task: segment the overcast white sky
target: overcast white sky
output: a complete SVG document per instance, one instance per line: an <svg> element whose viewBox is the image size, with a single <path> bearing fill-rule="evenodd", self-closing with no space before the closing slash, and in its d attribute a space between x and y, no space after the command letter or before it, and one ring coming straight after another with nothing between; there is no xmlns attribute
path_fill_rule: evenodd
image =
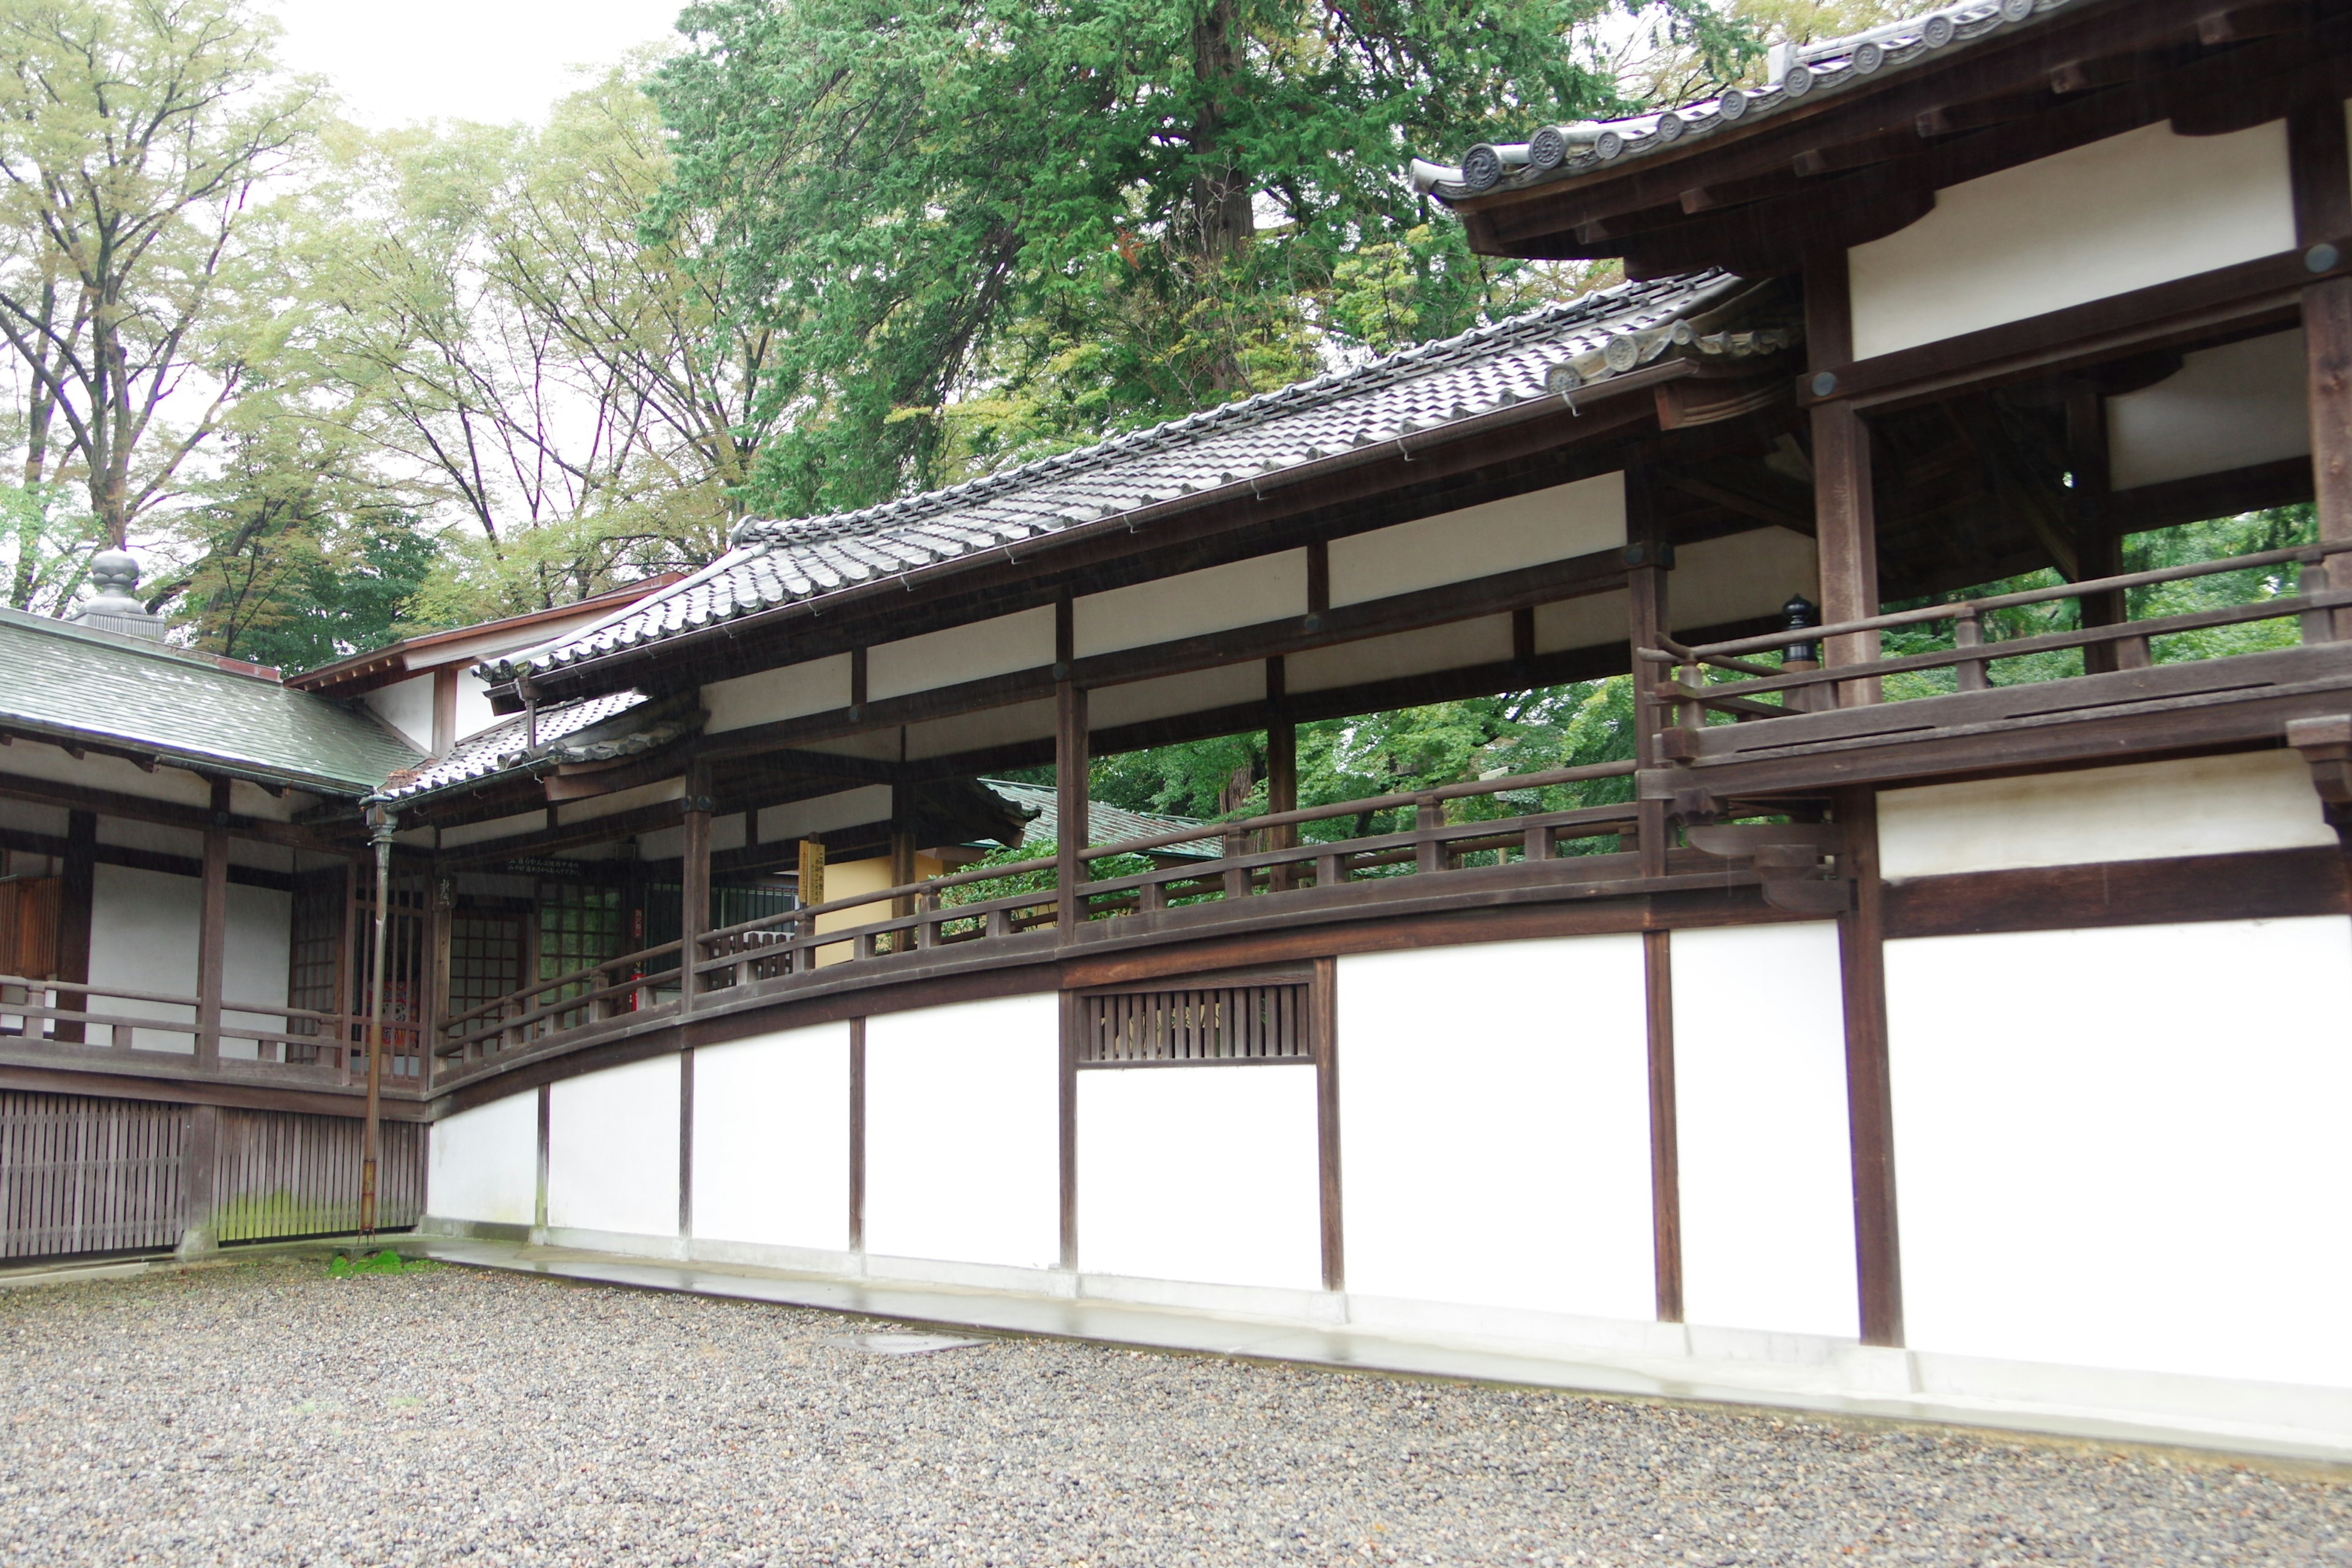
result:
<svg viewBox="0 0 2352 1568"><path fill-rule="evenodd" d="M285 26L281 57L292 69L328 77L359 122L379 129L435 118L497 122L537 119L576 81L572 67L608 67L633 47L668 37L683 0L260 0Z"/></svg>

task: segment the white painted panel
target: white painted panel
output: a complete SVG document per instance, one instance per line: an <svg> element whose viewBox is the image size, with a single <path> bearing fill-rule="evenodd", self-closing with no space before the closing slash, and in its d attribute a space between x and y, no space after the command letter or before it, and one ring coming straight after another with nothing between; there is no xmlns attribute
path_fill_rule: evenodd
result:
<svg viewBox="0 0 2352 1568"><path fill-rule="evenodd" d="M481 822L461 825L442 830L439 841L441 848L452 848L543 830L546 823L544 808Z"/></svg>
<svg viewBox="0 0 2352 1568"><path fill-rule="evenodd" d="M1082 658L1306 615L1307 611L1307 551L1296 549L1076 598L1072 607L1075 652Z"/></svg>
<svg viewBox="0 0 2352 1568"><path fill-rule="evenodd" d="M1671 938L1678 1164L1685 1319L1695 1324L1852 1338L1859 1333L1840 957L1836 925L1826 922L1678 931Z"/></svg>
<svg viewBox="0 0 2352 1568"><path fill-rule="evenodd" d="M1700 628L1777 615L1790 597L1800 593L1811 600L1819 597L1819 573L1816 542L1807 536L1778 527L1768 527L1679 547L1675 569L1668 574L1668 617L1676 628Z"/></svg>
<svg viewBox="0 0 2352 1568"><path fill-rule="evenodd" d="M849 1023L844 1022L785 1031L696 1051L694 1067L693 1226L697 1237L837 1250L849 1247Z"/></svg>
<svg viewBox="0 0 2352 1568"><path fill-rule="evenodd" d="M866 1025L866 1246L869 1254L1034 1268L1053 1267L1060 1255L1058 999L1037 994L874 1016Z"/></svg>
<svg viewBox="0 0 2352 1568"><path fill-rule="evenodd" d="M1351 1291L1646 1321L1655 1314L1643 968L1640 937L1607 935L1344 957L1338 962L1337 1000L1347 1286Z"/></svg>
<svg viewBox="0 0 2352 1568"><path fill-rule="evenodd" d="M89 752L78 761L60 749L21 738L6 752L6 772L17 775L118 792L148 799L163 799L209 810L209 784L197 774L176 767L159 767L150 772L121 757Z"/></svg>
<svg viewBox="0 0 2352 1568"><path fill-rule="evenodd" d="M1286 662L1286 689L1296 693L1507 661L1513 657L1511 616L1501 615L1347 643L1288 656Z"/></svg>
<svg viewBox="0 0 2352 1568"><path fill-rule="evenodd" d="M504 721L507 716L497 713L491 704L487 682L471 668L460 671L457 679L457 696L456 718L456 737L463 740Z"/></svg>
<svg viewBox="0 0 2352 1568"><path fill-rule="evenodd" d="M1345 605L1622 547L1626 540L1622 474L1612 473L1333 541L1329 544L1330 597L1333 605Z"/></svg>
<svg viewBox="0 0 2352 1568"><path fill-rule="evenodd" d="M713 733L845 708L851 702L852 657L845 653L830 658L782 667L735 679L709 683L701 688L701 703L709 716L704 728Z"/></svg>
<svg viewBox="0 0 2352 1568"><path fill-rule="evenodd" d="M891 814L892 790L888 784L876 784L765 808L760 812L761 841L767 842L801 838L888 818Z"/></svg>
<svg viewBox="0 0 2352 1568"><path fill-rule="evenodd" d="M198 879L100 863L95 868L89 981L94 985L193 997L196 989L201 888ZM101 998L102 1010L125 1016L172 1021L178 1028L131 1030L137 1048L194 1053L193 1007Z"/></svg>
<svg viewBox="0 0 2352 1568"><path fill-rule="evenodd" d="M1055 659L1055 611L1049 605L875 647L867 655L868 697L874 700L1051 665Z"/></svg>
<svg viewBox="0 0 2352 1568"><path fill-rule="evenodd" d="M581 823L669 801L682 799L686 792L683 776L655 782L560 805L557 808L557 821L561 826Z"/></svg>
<svg viewBox="0 0 2352 1568"><path fill-rule="evenodd" d="M909 760L948 755L1051 736L1055 729L1055 706L1049 699L975 711L906 726L905 737L906 753Z"/></svg>
<svg viewBox="0 0 2352 1568"><path fill-rule="evenodd" d="M1097 731L1158 719L1258 702L1266 699L1265 667L1263 661L1249 662L1093 689L1088 695L1089 728Z"/></svg>
<svg viewBox="0 0 2352 1568"><path fill-rule="evenodd" d="M1882 874L1893 878L2335 845L2305 765L2293 751L2278 750L1884 791L1878 795Z"/></svg>
<svg viewBox="0 0 2352 1568"><path fill-rule="evenodd" d="M1535 610L1535 647L1539 654L1626 641L1630 635L1629 595L1620 589L1537 606Z"/></svg>
<svg viewBox="0 0 2352 1568"><path fill-rule="evenodd" d="M425 1213L436 1217L493 1224L528 1226L535 1224L537 1197L537 1094L525 1091L436 1121L430 1132Z"/></svg>
<svg viewBox="0 0 2352 1568"><path fill-rule="evenodd" d="M2182 137L2161 122L1940 190L1933 212L1901 231L1849 250L1855 357L1868 358L2288 250L2296 244L2284 121L2226 135Z"/></svg>
<svg viewBox="0 0 2352 1568"><path fill-rule="evenodd" d="M231 883L226 889L226 934L222 993L225 1003L249 1003L264 1008L281 1007L287 1003L289 973L292 896L289 891ZM241 1028L286 1033L286 1020L282 1014L247 1012L230 1007L223 1013L221 1051L224 1059L257 1059L260 1054L257 1041L236 1032Z"/></svg>
<svg viewBox="0 0 2352 1568"><path fill-rule="evenodd" d="M2311 448L2305 335L2300 328L2187 354L2181 370L2152 386L2105 400L2111 481L2116 489L2127 489L2307 455Z"/></svg>
<svg viewBox="0 0 2352 1568"><path fill-rule="evenodd" d="M434 678L429 672L383 686L365 694L361 700L371 711L398 732L420 752L430 752L433 740Z"/></svg>
<svg viewBox="0 0 2352 1568"><path fill-rule="evenodd" d="M680 1098L680 1062L675 1055L666 1055L554 1083L550 1113L548 1224L554 1227L662 1236L677 1234Z"/></svg>
<svg viewBox="0 0 2352 1568"><path fill-rule="evenodd" d="M1320 1223L1315 1068L1302 1065L1090 1070L1077 1075L1079 1265L1087 1273L1303 1289L1320 1287Z"/></svg>
<svg viewBox="0 0 2352 1568"><path fill-rule="evenodd" d="M132 818L101 816L95 824L97 843L102 846L144 850L194 859L201 858L205 847L202 829L147 822Z"/></svg>
<svg viewBox="0 0 2352 1568"><path fill-rule="evenodd" d="M2343 1195L2352 1184L2352 1064L2340 1001L2352 986L2352 925L2340 916L1944 938L1888 942L1886 959L1906 1343L1926 1352L2352 1387L2352 1251L2342 1244Z"/></svg>

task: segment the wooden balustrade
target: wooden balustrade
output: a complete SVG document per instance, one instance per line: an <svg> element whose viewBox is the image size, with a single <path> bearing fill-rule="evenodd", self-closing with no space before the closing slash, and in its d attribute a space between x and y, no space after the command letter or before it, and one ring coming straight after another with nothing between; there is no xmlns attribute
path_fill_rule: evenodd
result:
<svg viewBox="0 0 2352 1568"><path fill-rule="evenodd" d="M137 1052L142 1058L183 1058L194 1068L205 1059L196 1048L208 1021L198 996L89 984L0 974L0 1047L14 1042L89 1058ZM217 1038L226 1044L251 1043L253 1057L229 1056L217 1065L235 1070L347 1085L366 1069L365 1016L225 998L218 1004ZM401 1037L419 1034L416 1022L399 1020L387 1022L387 1053L396 1063L420 1056L414 1038L404 1047ZM60 1026L79 1026L80 1040L59 1040ZM422 1078L422 1063L410 1072L394 1071L392 1079ZM263 1026L253 1019L275 1019L281 1026Z"/></svg>
<svg viewBox="0 0 2352 1568"><path fill-rule="evenodd" d="M1735 721L1781 718L1808 709L1803 694L1900 673L1951 669L1958 692L1986 690L1993 661L2069 649L2114 647L2116 669L2147 668L2153 637L2284 618L2298 619L2305 642L2332 641L2334 612L2352 605L2352 591L2324 588L2241 605L1990 641L1984 639L1983 616L1994 611L2074 600L2228 573L2289 565L2310 568L2352 548L2352 541L2283 549L1911 609L1819 626L1690 647L1660 637L1659 647L1638 649L1637 659L1653 670L1664 666L1669 673L1654 688L1683 729L1698 729L1710 712L1730 714ZM1953 647L1819 668L1784 668L1743 657L1777 648L1794 640L1822 641L1948 622L1952 626ZM1737 679L1713 679L1710 671L1724 672Z"/></svg>

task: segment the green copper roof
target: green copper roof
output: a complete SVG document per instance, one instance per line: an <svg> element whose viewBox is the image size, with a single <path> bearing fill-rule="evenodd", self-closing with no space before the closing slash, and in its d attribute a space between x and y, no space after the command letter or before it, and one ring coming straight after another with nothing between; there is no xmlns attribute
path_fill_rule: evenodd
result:
<svg viewBox="0 0 2352 1568"><path fill-rule="evenodd" d="M86 741L247 777L340 795L364 795L395 771L416 765L420 753L369 715L270 679L224 669L209 659L136 638L0 609L0 731Z"/></svg>

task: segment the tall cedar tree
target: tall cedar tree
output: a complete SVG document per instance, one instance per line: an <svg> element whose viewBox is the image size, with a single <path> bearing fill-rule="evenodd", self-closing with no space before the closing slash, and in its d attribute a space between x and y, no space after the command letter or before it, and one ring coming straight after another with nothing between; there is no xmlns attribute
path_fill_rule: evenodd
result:
<svg viewBox="0 0 2352 1568"><path fill-rule="evenodd" d="M648 220L654 239L704 234L696 264L725 284L721 337L764 333L773 345L751 417L767 435L743 499L755 510L786 517L856 507L1005 460L1177 415L1313 374L1324 338L1314 301L1352 254L1388 246L1410 267L1419 336L1457 331L1475 318L1490 274L1402 179L1409 153L1529 133L1540 124L1621 109L1613 79L1582 41L1596 20L1622 8L1659 12L1708 56L1736 61L1747 45L1736 24L1697 0L704 0L680 17L690 44L651 85L674 136L675 175Z"/></svg>

